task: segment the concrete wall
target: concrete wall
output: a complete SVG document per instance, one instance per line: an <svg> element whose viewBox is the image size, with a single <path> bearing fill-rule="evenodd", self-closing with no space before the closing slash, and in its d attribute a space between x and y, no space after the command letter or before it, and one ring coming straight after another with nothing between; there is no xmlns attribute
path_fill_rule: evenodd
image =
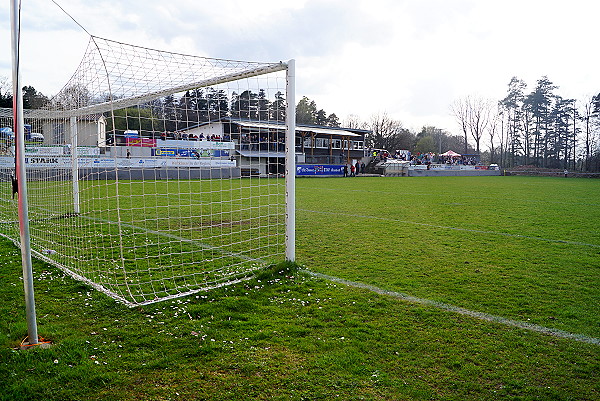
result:
<svg viewBox="0 0 600 401"><path fill-rule="evenodd" d="M408 177L428 177L451 176L500 176L502 172L501 170L446 170L439 169L435 170L408 170Z"/></svg>

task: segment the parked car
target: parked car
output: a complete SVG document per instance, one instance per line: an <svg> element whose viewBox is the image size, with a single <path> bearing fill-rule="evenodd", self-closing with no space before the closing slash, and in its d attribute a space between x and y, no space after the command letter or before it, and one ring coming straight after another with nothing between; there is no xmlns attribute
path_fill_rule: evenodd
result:
<svg viewBox="0 0 600 401"><path fill-rule="evenodd" d="M4 128L0 128L0 139L6 140L10 140L14 139L14 133L10 127L2 127Z"/></svg>
<svg viewBox="0 0 600 401"><path fill-rule="evenodd" d="M0 129L0 140L8 140L12 141L15 139L15 135L11 127L4 127ZM27 142L43 143L45 138L43 134L39 133L32 132L28 133L26 131L26 137L28 136Z"/></svg>
<svg viewBox="0 0 600 401"><path fill-rule="evenodd" d="M44 138L43 134L39 133L32 132L31 134L30 132L30 137L29 141L38 143L42 143L44 142Z"/></svg>

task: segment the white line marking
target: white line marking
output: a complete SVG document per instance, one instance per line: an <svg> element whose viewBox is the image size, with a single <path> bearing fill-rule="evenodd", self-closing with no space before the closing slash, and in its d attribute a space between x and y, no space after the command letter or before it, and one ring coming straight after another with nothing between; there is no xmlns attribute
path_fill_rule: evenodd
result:
<svg viewBox="0 0 600 401"><path fill-rule="evenodd" d="M506 318L486 313L474 311L448 304L426 299L416 297L394 291L385 290L371 285L347 280L304 269L308 274L334 282L354 287L368 290L378 294L390 296L413 303L435 307L447 311L452 312L482 320L501 324L557 337L561 338L570 339L590 344L600 345L600 339L580 334L576 334L557 329L545 327L540 325L525 322Z"/></svg>

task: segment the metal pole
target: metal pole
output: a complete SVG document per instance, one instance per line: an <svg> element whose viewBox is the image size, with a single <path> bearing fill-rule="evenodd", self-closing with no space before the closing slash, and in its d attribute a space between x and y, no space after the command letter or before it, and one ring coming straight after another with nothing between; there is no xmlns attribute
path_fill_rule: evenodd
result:
<svg viewBox="0 0 600 401"><path fill-rule="evenodd" d="M12 0L11 5L12 69L13 93L13 121L15 126L16 152L16 174L18 182L18 209L23 276L24 284L29 345L38 344L38 338L36 318L30 240L25 161L25 145L22 91L20 80L19 52L20 30L20 0Z"/></svg>
<svg viewBox="0 0 600 401"><path fill-rule="evenodd" d="M286 155L285 175L286 197L286 259L289 261L295 261L295 180L296 174L295 151L295 134L296 128L295 117L295 60L288 60L287 66L286 81L286 97L287 101L286 114L286 121L287 125L285 153Z"/></svg>
<svg viewBox="0 0 600 401"><path fill-rule="evenodd" d="M78 167L78 156L77 152L78 140L78 134L77 119L74 115L70 119L71 148L71 165L72 175L73 195L74 213L79 214L80 212L79 190Z"/></svg>

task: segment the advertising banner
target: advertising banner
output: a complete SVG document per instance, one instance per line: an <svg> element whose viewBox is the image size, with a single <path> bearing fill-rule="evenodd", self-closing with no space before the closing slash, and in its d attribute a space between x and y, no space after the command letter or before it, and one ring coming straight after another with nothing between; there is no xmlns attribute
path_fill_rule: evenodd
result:
<svg viewBox="0 0 600 401"><path fill-rule="evenodd" d="M57 156L70 155L71 151L71 145L49 145L45 146L25 146L25 154L28 156ZM77 154L80 156L97 156L100 154L100 150L98 147L90 146L82 146L77 148ZM11 151L14 155L15 150L14 151L14 145L11 149Z"/></svg>
<svg viewBox="0 0 600 401"><path fill-rule="evenodd" d="M186 158L177 159L157 158L100 158L82 157L78 159L78 165L79 169L88 168L150 168L173 167L225 167L229 168L236 167L236 160L202 158L204 159ZM67 156L37 156L33 157L27 156L25 159L26 168L71 168L71 157ZM14 157L0 156L0 168L14 168Z"/></svg>
<svg viewBox="0 0 600 401"><path fill-rule="evenodd" d="M151 156L166 157L191 157L190 155L191 153L189 149L167 148L151 148Z"/></svg>
<svg viewBox="0 0 600 401"><path fill-rule="evenodd" d="M235 148L235 143L230 141L228 142L208 141L204 140L200 141L190 140L172 140L169 139L165 140L158 140L154 146L161 148L172 148L195 149L212 149L227 150L231 150Z"/></svg>
<svg viewBox="0 0 600 401"><path fill-rule="evenodd" d="M193 149L171 148L154 148L151 150L152 156L163 157L189 157L198 159L202 157L229 157L229 150L209 149Z"/></svg>
<svg viewBox="0 0 600 401"><path fill-rule="evenodd" d="M126 146L148 147L155 147L156 145L156 140L152 138L135 138L127 137L126 140Z"/></svg>
<svg viewBox="0 0 600 401"><path fill-rule="evenodd" d="M57 156L67 154L64 152L70 151L69 149L65 149L66 146L59 145L61 146L25 146L25 155L30 156L36 155L45 156Z"/></svg>
<svg viewBox="0 0 600 401"><path fill-rule="evenodd" d="M321 176L330 175L343 175L343 165L296 165L296 175L299 176L305 175L308 176L323 175Z"/></svg>

